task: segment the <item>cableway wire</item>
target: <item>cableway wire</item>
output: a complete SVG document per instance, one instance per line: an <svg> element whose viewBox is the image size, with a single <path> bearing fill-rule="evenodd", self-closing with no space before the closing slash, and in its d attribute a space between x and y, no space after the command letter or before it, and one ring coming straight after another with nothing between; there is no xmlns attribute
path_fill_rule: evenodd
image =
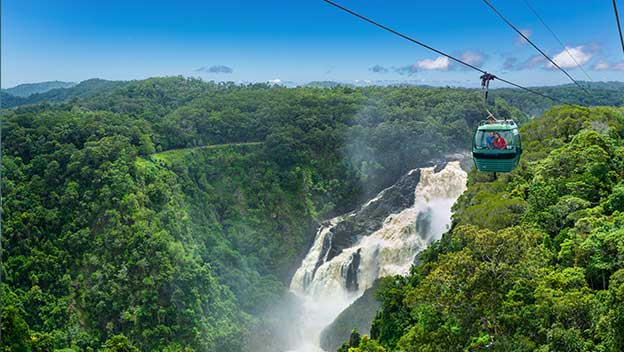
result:
<svg viewBox="0 0 624 352"><path fill-rule="evenodd" d="M2 167L0 167L0 287L4 278L3 274L4 270L2 239L3 232L2 224L2 220L4 217L3 211L2 190L2 175L3 177ZM0 116L0 166L2 163L3 156L2 137L2 133L4 117ZM0 29L2 26L2 0L0 0ZM2 319L2 314L0 314L0 326L4 326ZM2 329L0 329L0 341L2 341ZM0 55L0 68L2 65L2 55ZM0 96L0 110L2 107L2 101ZM2 42L2 35L0 35L0 42ZM0 305L0 309L3 308L1 303ZM2 74L0 70L0 76Z"/></svg>
<svg viewBox="0 0 624 352"><path fill-rule="evenodd" d="M616 0L612 0L618 29L623 51L624 53L624 37L622 33L622 30L618 12L617 7Z"/></svg>
<svg viewBox="0 0 624 352"><path fill-rule="evenodd" d="M525 40L539 52L543 56L555 67L561 71L576 85L588 94L590 94L585 87L581 86L567 71L562 68L543 51L535 44L521 31L501 14L488 0L482 0L485 4L493 10L498 17L499 17Z"/></svg>
<svg viewBox="0 0 624 352"><path fill-rule="evenodd" d="M529 0L523 0L527 6L533 13L543 25L553 36L572 59L575 63L578 68L580 68L590 81L594 81L591 77L586 71L579 63L569 50L567 46L564 45L562 41L555 33L533 6L530 4Z"/></svg>
<svg viewBox="0 0 624 352"><path fill-rule="evenodd" d="M325 2L364 21L374 25L389 32L441 55L465 66L484 74L489 74L488 72L480 68L430 46L413 38L372 20L351 10L336 3L331 0L322 0ZM567 105L576 105L564 102L559 99L547 95L504 79L498 76L494 76L496 79L515 87L562 104Z"/></svg>

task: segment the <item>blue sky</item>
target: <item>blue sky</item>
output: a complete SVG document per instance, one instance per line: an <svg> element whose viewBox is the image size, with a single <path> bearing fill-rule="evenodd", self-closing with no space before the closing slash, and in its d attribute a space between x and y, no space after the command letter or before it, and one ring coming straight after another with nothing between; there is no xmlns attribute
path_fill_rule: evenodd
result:
<svg viewBox="0 0 624 352"><path fill-rule="evenodd" d="M457 68L435 54L341 12L320 0L285 0L245 1L181 0L177 1L145 0L7 0L2 2L2 87L9 87L20 83L53 80L78 81L94 77L121 80L170 75L197 76L207 80L228 81L296 81L329 80L346 81L407 80L430 84L472 86L478 84L478 73ZM449 53L460 56L496 74L525 85L569 83L562 73L553 70L535 56L537 52L525 43L480 0L417 1L413 0L336 0L341 4ZM593 80L624 80L624 55L619 44L611 2L604 0L528 0L564 42L577 61L581 63ZM523 0L491 0L494 5L533 40L579 80L588 80L558 43L529 10Z"/></svg>

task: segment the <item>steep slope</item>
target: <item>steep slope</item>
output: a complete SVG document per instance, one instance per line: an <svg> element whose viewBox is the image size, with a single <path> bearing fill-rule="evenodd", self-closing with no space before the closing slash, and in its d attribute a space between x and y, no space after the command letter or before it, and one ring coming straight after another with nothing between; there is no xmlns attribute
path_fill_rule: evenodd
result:
<svg viewBox="0 0 624 352"><path fill-rule="evenodd" d="M454 227L444 238L421 255L421 262L409 276L383 280L378 294L383 304L371 328L372 340L366 340L367 350L411 351L459 351L480 349L526 351L621 351L624 347L624 227L624 115L622 109L600 108L557 107L522 128L527 148L520 167L512 173L494 178L490 175L474 172L470 176L469 187L455 206Z"/></svg>
<svg viewBox="0 0 624 352"><path fill-rule="evenodd" d="M347 340L354 330L359 333L369 335L371 324L382 304L375 298L375 293L378 289L378 285L374 285L368 289L356 300L348 307L339 314L333 322L322 330L320 338L320 347L326 351L335 351Z"/></svg>
<svg viewBox="0 0 624 352"><path fill-rule="evenodd" d="M229 287L236 295L240 309L248 313L256 313L270 302L277 300L285 288L282 283L288 276L290 267L306 246L307 236L317 226L310 213L315 210L306 206L309 195L297 192L300 188L287 189L267 171L273 167L266 161L262 144L251 143L226 145L170 151L153 155L145 163L176 174L174 184L179 185L176 191L189 218L185 226L186 230L184 242L195 246L198 254L209 263L221 282Z"/></svg>
<svg viewBox="0 0 624 352"><path fill-rule="evenodd" d="M3 108L9 108L17 106L24 105L25 103L25 98L14 96L3 91L0 91L0 107Z"/></svg>
<svg viewBox="0 0 624 352"><path fill-rule="evenodd" d="M237 306L236 298L229 288L219 283L210 264L197 255L193 242L187 240L188 211L181 196L176 191L175 174L137 159L137 154L148 152L150 127L143 122L108 113L49 111L11 118L6 124L3 164L4 217L3 228L3 280L2 285L3 317L9 313L13 321L2 320L3 346L28 345L28 349L45 350L68 348L75 350L99 349L105 341L124 339L115 335L123 334L142 350L178 350L183 346L197 350L241 350L248 318ZM24 144L24 137L46 142ZM11 335L20 326L22 333Z"/></svg>

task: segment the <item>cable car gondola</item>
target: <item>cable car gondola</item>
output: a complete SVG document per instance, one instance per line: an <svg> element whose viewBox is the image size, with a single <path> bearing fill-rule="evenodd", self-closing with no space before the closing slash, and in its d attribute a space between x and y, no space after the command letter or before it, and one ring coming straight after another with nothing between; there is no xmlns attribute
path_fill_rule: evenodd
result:
<svg viewBox="0 0 624 352"><path fill-rule="evenodd" d="M505 119L501 120L496 119L490 111L486 110L488 113L488 119L480 122L473 136L472 143L472 153L475 166L479 171L490 172L510 172L517 166L522 152L522 145L518 127L516 123L512 120ZM486 107L488 98L489 82L497 77L487 72L481 76L481 85L484 93Z"/></svg>
<svg viewBox="0 0 624 352"><path fill-rule="evenodd" d="M498 120L491 118L485 121L481 121L473 136L472 149L473 158L475 166L479 171L490 172L510 172L517 166L522 152L522 145L518 127L513 120ZM505 144L493 142L493 138L498 134L503 140Z"/></svg>

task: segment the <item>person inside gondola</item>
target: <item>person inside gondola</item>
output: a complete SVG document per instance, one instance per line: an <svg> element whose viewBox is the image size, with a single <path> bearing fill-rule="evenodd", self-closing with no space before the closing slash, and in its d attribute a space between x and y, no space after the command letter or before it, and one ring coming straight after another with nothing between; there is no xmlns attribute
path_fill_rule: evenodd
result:
<svg viewBox="0 0 624 352"><path fill-rule="evenodd" d="M493 142L493 144L494 148L499 149L506 149L507 147L507 145L505 139L498 133L495 134L495 139Z"/></svg>
<svg viewBox="0 0 624 352"><path fill-rule="evenodd" d="M485 137L486 146L488 149L492 149L494 148L494 144L493 144L496 139L495 134L493 131L490 131L488 136Z"/></svg>

